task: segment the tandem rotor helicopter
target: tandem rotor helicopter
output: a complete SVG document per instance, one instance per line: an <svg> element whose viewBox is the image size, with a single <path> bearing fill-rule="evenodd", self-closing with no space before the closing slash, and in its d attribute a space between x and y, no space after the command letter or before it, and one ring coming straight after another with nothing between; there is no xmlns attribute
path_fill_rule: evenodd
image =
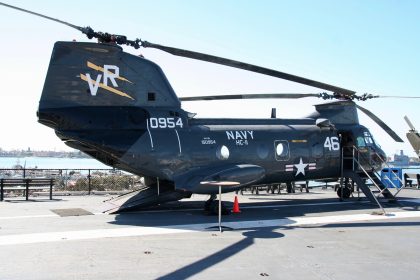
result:
<svg viewBox="0 0 420 280"><path fill-rule="evenodd" d="M55 42L37 113L39 122L55 130L57 136L69 146L88 154L103 163L144 177L146 187L139 191L115 200L115 212L141 208L189 197L194 193L211 195L205 205L206 209L214 210L218 207L215 201L217 190L214 186L214 182L237 182L233 185L223 187L223 192L232 192L249 185L283 183L306 180L348 178L362 186L367 176L380 169L386 156L382 149L377 145L368 129L359 123L357 108L368 115L397 142L404 142L398 135L373 113L354 102L383 97L369 94L357 95L355 91L247 63L201 53L152 43L138 39L129 41L125 36L98 32L89 27L80 27L76 25L0 2L0 5L38 16L69 26L82 32L90 39L96 38L99 43L79 42ZM155 48L177 56L209 62L254 72L314 87L331 93L323 92L315 94L260 94L184 97L178 98L160 67L152 61L124 52L120 45L126 45L136 48ZM181 108L181 101L279 98L294 99L312 97L335 101L315 106L315 111L307 117L298 119L278 119L273 109L271 119L208 119L198 118ZM392 198L392 194L384 186L382 193L386 198ZM341 194L350 192L342 187ZM367 190L362 188L367 196L372 197Z"/></svg>

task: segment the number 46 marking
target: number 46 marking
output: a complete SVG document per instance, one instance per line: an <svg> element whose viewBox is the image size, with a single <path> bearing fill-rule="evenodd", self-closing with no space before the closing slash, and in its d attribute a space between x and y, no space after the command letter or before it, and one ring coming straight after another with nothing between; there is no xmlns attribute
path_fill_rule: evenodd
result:
<svg viewBox="0 0 420 280"><path fill-rule="evenodd" d="M333 150L335 151L340 149L339 141L338 137L327 137L324 144L324 148L326 148L330 151Z"/></svg>

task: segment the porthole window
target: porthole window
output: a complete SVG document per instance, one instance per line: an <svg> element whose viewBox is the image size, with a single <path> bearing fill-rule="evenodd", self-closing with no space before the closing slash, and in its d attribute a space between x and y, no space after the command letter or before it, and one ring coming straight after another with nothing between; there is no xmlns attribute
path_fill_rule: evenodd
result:
<svg viewBox="0 0 420 280"><path fill-rule="evenodd" d="M282 143L278 143L276 147L276 155L278 156L282 156L284 149L284 144Z"/></svg>
<svg viewBox="0 0 420 280"><path fill-rule="evenodd" d="M288 160L290 156L289 151L289 145L288 141L284 140L277 140L274 142L275 156L276 160Z"/></svg>
<svg viewBox="0 0 420 280"><path fill-rule="evenodd" d="M216 154L217 158L219 158L221 160L225 160L229 158L230 153L228 147L227 147L223 145L224 146L221 146L217 149Z"/></svg>

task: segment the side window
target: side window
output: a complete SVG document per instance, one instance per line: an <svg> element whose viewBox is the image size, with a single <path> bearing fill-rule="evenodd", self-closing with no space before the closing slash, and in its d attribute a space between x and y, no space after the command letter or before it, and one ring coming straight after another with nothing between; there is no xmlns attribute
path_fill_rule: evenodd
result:
<svg viewBox="0 0 420 280"><path fill-rule="evenodd" d="M289 159L290 158L289 145L288 141L284 140L277 140L274 142L274 146L275 156L276 160L280 161L284 161Z"/></svg>
<svg viewBox="0 0 420 280"><path fill-rule="evenodd" d="M360 147L365 147L366 145L365 141L363 137L359 136L358 138L357 136L357 146Z"/></svg>

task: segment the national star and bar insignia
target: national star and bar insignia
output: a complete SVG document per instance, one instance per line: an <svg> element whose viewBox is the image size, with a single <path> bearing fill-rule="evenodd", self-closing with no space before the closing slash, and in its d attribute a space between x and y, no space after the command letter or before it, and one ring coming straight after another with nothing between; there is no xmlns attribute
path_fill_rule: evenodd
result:
<svg viewBox="0 0 420 280"><path fill-rule="evenodd" d="M300 158L299 163L295 164L291 164L285 165L285 171L288 172L292 172L296 170L296 172L295 177L302 173L303 176L307 175L305 173L305 169L308 170L316 170L316 163L304 163L302 158Z"/></svg>

